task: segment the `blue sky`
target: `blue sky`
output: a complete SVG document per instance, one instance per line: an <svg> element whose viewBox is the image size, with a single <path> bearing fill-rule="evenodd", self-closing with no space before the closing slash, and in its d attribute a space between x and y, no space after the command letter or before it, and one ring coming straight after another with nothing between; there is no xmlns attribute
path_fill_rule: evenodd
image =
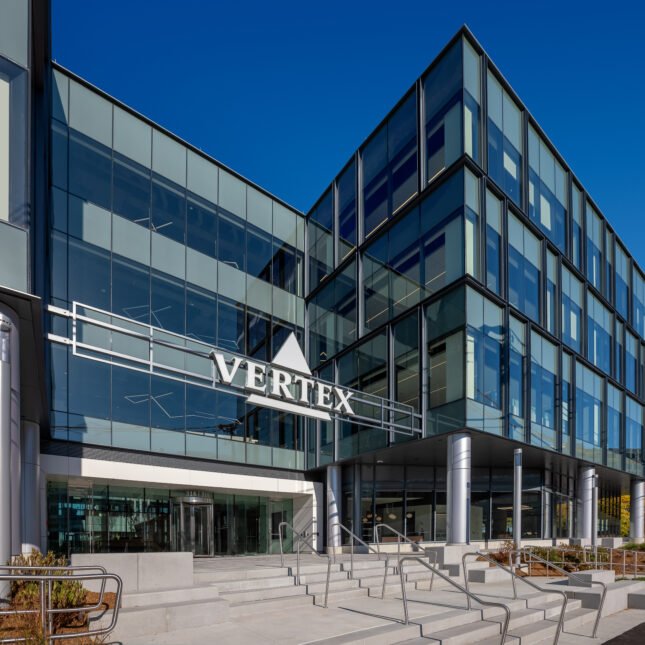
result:
<svg viewBox="0 0 645 645"><path fill-rule="evenodd" d="M640 263L645 267L645 177L644 80L645 4L612 2L609 10L600 11L600 3L564 2L399 2L330 0L325 3L182 0L88 2L84 0L53 0L53 56L58 62L299 209L307 211L351 155L464 22L468 25Z"/></svg>

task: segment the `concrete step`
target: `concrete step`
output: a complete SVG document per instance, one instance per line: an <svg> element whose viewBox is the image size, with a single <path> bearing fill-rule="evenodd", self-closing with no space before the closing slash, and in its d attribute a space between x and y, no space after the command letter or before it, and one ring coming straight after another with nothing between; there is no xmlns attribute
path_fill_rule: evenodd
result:
<svg viewBox="0 0 645 645"><path fill-rule="evenodd" d="M325 583L327 574L326 570L325 572L304 574L301 573L300 578L300 584ZM345 571L334 571L330 573L330 583L343 580L348 580L349 573Z"/></svg>
<svg viewBox="0 0 645 645"><path fill-rule="evenodd" d="M179 603L189 601L200 601L214 599L219 596L219 591L217 587L213 586L200 586L198 587L193 587L152 591L126 593L122 596L121 603L122 608L130 608L164 604Z"/></svg>
<svg viewBox="0 0 645 645"><path fill-rule="evenodd" d="M409 640L419 636L419 629L418 625L411 623L408 626L397 623L385 625L359 630L325 639L304 642L304 645L390 645L404 641L407 643Z"/></svg>
<svg viewBox="0 0 645 645"><path fill-rule="evenodd" d="M587 626L590 630L597 616L597 610L580 608L570 611L565 612L565 630L575 630ZM589 630L589 635L592 633Z"/></svg>
<svg viewBox="0 0 645 645"><path fill-rule="evenodd" d="M328 566L326 562L321 561L320 564L300 564L300 575L322 573L326 574ZM341 571L341 563L331 563L331 572L336 572ZM295 576L297 568L295 564L293 566L289 566L289 575Z"/></svg>
<svg viewBox="0 0 645 645"><path fill-rule="evenodd" d="M361 559L355 555L353 564L354 570L380 568L382 569L385 565L385 556L381 556L382 560L374 559L377 557L372 555L372 559ZM342 570L350 570L352 561L346 560L341 563Z"/></svg>
<svg viewBox="0 0 645 645"><path fill-rule="evenodd" d="M633 609L645 609L645 593L628 593L628 608Z"/></svg>
<svg viewBox="0 0 645 645"><path fill-rule="evenodd" d="M358 588L360 584L359 580L351 580L347 578L343 580L330 581L329 588L330 593L338 591L342 591L347 589ZM326 586L326 581L321 581L305 585L309 594L324 593Z"/></svg>
<svg viewBox="0 0 645 645"><path fill-rule="evenodd" d="M426 616L411 618L412 621L421 625L423 636L431 631L443 631L461 625L469 624L481 621L481 613L477 611L472 611L457 609L450 609L446 608L444 611Z"/></svg>
<svg viewBox="0 0 645 645"><path fill-rule="evenodd" d="M645 593L645 582L639 581L620 581L608 584L602 615L607 616L618 612L628 608L628 602L630 594L639 593ZM582 603L582 607L592 609L598 608L600 602L602 589L598 584L591 588L569 585L564 584L559 587L571 598L579 599Z"/></svg>
<svg viewBox="0 0 645 645"><path fill-rule="evenodd" d="M313 597L305 594L294 596L280 597L267 599L242 602L231 602L229 606L229 615L232 619L267 613L278 612L287 610L292 611L294 608L311 606L314 601Z"/></svg>
<svg viewBox="0 0 645 645"><path fill-rule="evenodd" d="M147 636L187 628L214 625L228 620L229 604L225 599L213 599L202 602L189 601L180 603L161 604L144 607L125 608L120 610L116 628L109 636L111 642L116 641L127 642L130 637Z"/></svg>
<svg viewBox="0 0 645 645"><path fill-rule="evenodd" d="M386 584L385 591L385 597L401 597L401 586L399 581L397 580L396 584ZM381 597L382 589L382 583L370 586L366 586L368 593L371 597ZM416 583L412 582L405 582L406 593L416 591Z"/></svg>
<svg viewBox="0 0 645 645"><path fill-rule="evenodd" d="M497 635L499 640L500 628L499 622L491 621L477 621L446 628L448 629L436 629L432 627L432 623L423 626L423 638L417 642L427 644L427 639L432 639L437 641L443 645L472 645L485 639ZM413 644L418 641L412 641Z"/></svg>
<svg viewBox="0 0 645 645"><path fill-rule="evenodd" d="M328 601L328 605L334 605L343 602L355 600L361 597L366 597L368 594L368 589L357 587L352 589L329 591ZM324 604L324 589L321 591L313 594L314 600L314 604L321 606Z"/></svg>
<svg viewBox="0 0 645 645"><path fill-rule="evenodd" d="M505 643L507 645L531 645L542 642L548 639L552 641L557 629L557 621L541 621L517 627L509 627ZM500 639L500 634L481 641L477 641L477 645L499 645Z"/></svg>
<svg viewBox="0 0 645 645"><path fill-rule="evenodd" d="M198 569L194 570L193 576L195 585L205 584L225 581L270 578L290 575L288 567L250 567L249 568L218 570Z"/></svg>
<svg viewBox="0 0 645 645"><path fill-rule="evenodd" d="M233 603L248 602L280 597L297 596L306 594L306 586L291 586L235 591L221 593L220 597Z"/></svg>
<svg viewBox="0 0 645 645"><path fill-rule="evenodd" d="M506 582L510 581L511 579L510 573L498 567L492 567L477 569L473 569L467 567L469 582L483 583Z"/></svg>
<svg viewBox="0 0 645 645"><path fill-rule="evenodd" d="M295 582L294 578L290 576L282 576L284 577L271 578L249 579L227 581L223 581L213 584L222 594L236 591L264 589L294 586Z"/></svg>

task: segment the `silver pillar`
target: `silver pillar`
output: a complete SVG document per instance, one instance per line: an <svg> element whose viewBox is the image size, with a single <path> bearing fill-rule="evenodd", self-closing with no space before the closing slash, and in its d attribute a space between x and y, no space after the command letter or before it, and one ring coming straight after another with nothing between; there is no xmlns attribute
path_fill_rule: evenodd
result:
<svg viewBox="0 0 645 645"><path fill-rule="evenodd" d="M361 495L361 490L362 486L361 479L361 464L355 464L354 469L353 507L353 531L358 537L362 537L362 518Z"/></svg>
<svg viewBox="0 0 645 645"><path fill-rule="evenodd" d="M578 476L578 499L577 508L578 512L577 531L577 538L591 541L593 521L593 492L595 472L594 467L584 466L580 468Z"/></svg>
<svg viewBox="0 0 645 645"><path fill-rule="evenodd" d="M11 347L11 336L13 328L11 321L0 313L0 563L4 564L12 555L12 528L11 513L12 493L11 466ZM3 581L0 585L0 598L4 598L8 591L9 584Z"/></svg>
<svg viewBox="0 0 645 645"><path fill-rule="evenodd" d="M645 481L639 480L632 480L630 492L630 530L629 535L631 539L635 539L641 541L645 538Z"/></svg>
<svg viewBox="0 0 645 645"><path fill-rule="evenodd" d="M469 543L470 533L471 466L471 439L469 434L460 433L447 436L447 544L464 544Z"/></svg>
<svg viewBox="0 0 645 645"><path fill-rule="evenodd" d="M552 490L552 472L549 470L545 470L545 479L543 491L544 496L543 501L543 539L552 539L553 535L552 526L552 501L553 497Z"/></svg>
<svg viewBox="0 0 645 645"><path fill-rule="evenodd" d="M521 543L522 527L522 449L514 449L514 477L513 500L513 541L519 548Z"/></svg>
<svg viewBox="0 0 645 645"><path fill-rule="evenodd" d="M337 526L331 526L338 522L342 522L342 482L341 467L337 465L327 466L327 525L328 547L340 547L342 543L341 540L341 529Z"/></svg>
<svg viewBox="0 0 645 645"><path fill-rule="evenodd" d="M592 500L592 521L591 546L597 546L598 522L598 477L596 474L593 479Z"/></svg>
<svg viewBox="0 0 645 645"><path fill-rule="evenodd" d="M29 554L34 549L41 550L41 525L40 454L40 426L34 422L22 420L21 451L22 464L21 471L22 505L22 552Z"/></svg>

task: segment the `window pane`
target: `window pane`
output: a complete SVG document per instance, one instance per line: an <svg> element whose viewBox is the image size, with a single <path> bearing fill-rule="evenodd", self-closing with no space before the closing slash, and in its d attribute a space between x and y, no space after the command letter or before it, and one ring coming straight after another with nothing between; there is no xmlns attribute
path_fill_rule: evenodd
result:
<svg viewBox="0 0 645 645"><path fill-rule="evenodd" d="M151 186L150 171L143 167L115 153L113 169L113 211L129 220L148 228L150 219Z"/></svg>
<svg viewBox="0 0 645 645"><path fill-rule="evenodd" d="M186 202L184 189L159 177L154 177L152 185L152 230L183 244L185 243L186 214Z"/></svg>

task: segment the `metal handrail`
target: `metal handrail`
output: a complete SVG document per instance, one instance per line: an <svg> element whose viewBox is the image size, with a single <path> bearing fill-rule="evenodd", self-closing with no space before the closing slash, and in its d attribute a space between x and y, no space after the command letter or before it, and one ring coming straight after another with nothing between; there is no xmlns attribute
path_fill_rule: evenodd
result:
<svg viewBox="0 0 645 645"><path fill-rule="evenodd" d="M468 578L466 564L466 558L475 556L483 558L498 567L506 571L511 575L514 597L514 599L518 599L516 584L516 578L541 592L545 592L540 586L518 574L512 569L511 558L509 554L509 568L496 561L480 551L465 553L462 557L462 563L465 585L468 590ZM568 599L567 595L564 591L554 590L554 593L561 594L563 598L563 603L553 643L553 645L557 645L559 638L564 626L564 620ZM468 609L471 609L471 600L468 596ZM528 608L528 599L527 601L527 610Z"/></svg>
<svg viewBox="0 0 645 645"><path fill-rule="evenodd" d="M409 619L407 603L407 597L405 587L403 569L403 562L415 560L458 589L468 597L473 599L483 606L496 606L504 609L506 616L504 623L500 645L504 645L508 630L511 612L507 605L500 602L483 600L476 594L465 588L448 576L445 575L418 556L406 556L399 560L399 572L401 583L402 597L404 609L405 625L409 624Z"/></svg>
<svg viewBox="0 0 645 645"><path fill-rule="evenodd" d="M296 584L300 586L300 544L303 543L311 549L313 554L322 559L327 558L328 562L327 569L324 608L327 608L331 568L332 560L330 554L322 554L318 553L311 543L297 531L293 527L290 523L284 521L279 524L279 537L281 556L283 562L283 545L282 528L283 526L289 528L296 539L297 551Z"/></svg>
<svg viewBox="0 0 645 645"><path fill-rule="evenodd" d="M549 566L569 577L580 582L583 586L597 584L603 587L601 598L592 634L592 638L596 638L599 624L607 590L607 584L600 581L590 580L583 580L574 574L565 570L537 555L531 551L526 549L516 549L509 552L509 561L512 553L518 553L526 559L527 554L532 559L536 559L537 561L547 565L547 571Z"/></svg>
<svg viewBox="0 0 645 645"><path fill-rule="evenodd" d="M414 542L398 531L389 525L385 523L377 523L374 529L376 538L376 542L378 551L380 554L380 534L379 530L382 526L386 528L397 536L397 554L400 558L400 550L401 540L410 544L414 546L417 550L422 550L418 543Z"/></svg>
<svg viewBox="0 0 645 645"><path fill-rule="evenodd" d="M9 574L0 572L0 580L9 581L26 581L39 582L40 609L5 610L0 611L0 615L40 614L41 626L46 643L57 640L106 635L114 630L117 622L123 584L121 579L117 574L107 573L81 574ZM100 580L105 581L109 579L115 580L117 588L114 608L110 624L103 628L74 633L53 634L52 614L75 612L79 613L88 612L97 607L62 608L58 609L52 608L52 584L61 581L79 581ZM27 643L27 637L4 639L1 643ZM56 571L74 570L74 567L56 567ZM11 569L28 569L37 567L21 567L12 566ZM9 568L3 565L3 569Z"/></svg>
<svg viewBox="0 0 645 645"><path fill-rule="evenodd" d="M302 538L306 539L307 537L306 532L308 528L317 522L316 518L311 518L305 525L302 529L296 531ZM280 548L281 560L281 567L284 567L284 555L282 547L282 542L280 542L281 550ZM312 533L313 535L318 533Z"/></svg>
<svg viewBox="0 0 645 645"><path fill-rule="evenodd" d="M339 522L335 522L328 527L331 529L337 526L343 530L352 538L350 554L350 579L353 579L353 573L354 569L353 565L354 545L354 540L356 540L364 546L370 551L374 553L378 556L378 560L380 561L380 552L375 549L355 534L348 528ZM389 567L389 554L386 553L381 599L384 599L385 595L385 588L387 575ZM336 554L334 550L334 563Z"/></svg>
<svg viewBox="0 0 645 645"><path fill-rule="evenodd" d="M378 551L380 555L380 539L379 528L384 527L393 533L397 535L397 559L400 563L401 557L400 547L401 543L401 539L410 544L419 550L422 550L418 543L414 542L398 531L386 523L380 523L375 526L376 543ZM430 555L433 555L433 566L436 567L437 561L437 554L434 552L430 553L425 553L430 561ZM434 580L434 574L433 572L431 579L429 591L432 591ZM386 570L383 583L383 591L385 588L387 575L387 568Z"/></svg>
<svg viewBox="0 0 645 645"><path fill-rule="evenodd" d="M11 572L16 571L81 571L99 571L104 574L108 574L104 566L99 565L89 566L91 565L73 566L33 566L11 565L0 565L0 571L7 570ZM92 611L100 608L103 602L105 587L105 579L102 579L98 602L95 605L83 607L87 611ZM75 608L57 610L57 613L76 612Z"/></svg>

